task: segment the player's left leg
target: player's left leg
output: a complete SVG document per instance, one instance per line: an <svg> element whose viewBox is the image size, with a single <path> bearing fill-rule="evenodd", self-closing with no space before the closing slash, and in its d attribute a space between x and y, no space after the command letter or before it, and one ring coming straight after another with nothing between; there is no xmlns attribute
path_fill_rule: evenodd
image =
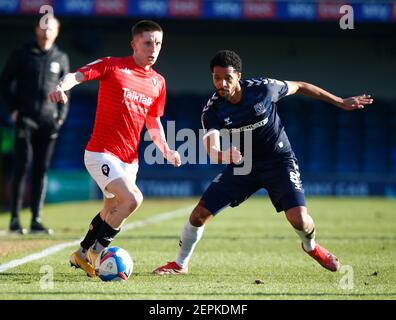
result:
<svg viewBox="0 0 396 320"><path fill-rule="evenodd" d="M308 251L312 251L316 246L315 237L315 226L312 217L308 214L306 206L297 206L286 210L286 217L290 224L291 224L298 235L301 238L304 250Z"/></svg>
<svg viewBox="0 0 396 320"><path fill-rule="evenodd" d="M265 182L265 187L268 191L270 197L278 213L284 211L288 220L302 241L303 250L306 252L328 270L335 271L339 269L340 265L336 257L316 243L315 238L315 226L312 217L308 214L306 206L304 191L296 158L291 157L281 162L275 170L267 170L263 178Z"/></svg>
<svg viewBox="0 0 396 320"><path fill-rule="evenodd" d="M336 256L334 255L326 249L320 246L315 240L315 226L312 217L309 215L305 206L298 206L286 210L286 217L296 232L302 240L302 246L303 250L307 253L313 258L321 265L325 268L329 270L334 272L339 270L340 264Z"/></svg>

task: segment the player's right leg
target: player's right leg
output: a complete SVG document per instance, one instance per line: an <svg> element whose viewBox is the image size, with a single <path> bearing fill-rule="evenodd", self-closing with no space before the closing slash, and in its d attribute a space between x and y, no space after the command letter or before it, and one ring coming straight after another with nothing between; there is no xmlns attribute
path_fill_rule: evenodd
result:
<svg viewBox="0 0 396 320"><path fill-rule="evenodd" d="M153 273L158 275L185 274L188 272L188 264L194 249L198 242L201 238L203 233L205 224L214 216L228 206L237 206L255 192L258 188L255 182L254 173L245 176L233 175L233 166L227 166L223 172L214 179L203 195L200 201L191 214L189 221L184 226L180 238L179 244L180 248L176 260L168 263L154 270Z"/></svg>
<svg viewBox="0 0 396 320"><path fill-rule="evenodd" d="M93 219L90 224L87 232L84 238L80 244L80 248L71 254L70 261L72 266L83 269L87 274L88 276L92 277L96 275L94 270L96 257L93 253L91 248L94 244L107 214L115 205L117 201L115 197L109 198L104 197L104 204L103 208Z"/></svg>
<svg viewBox="0 0 396 320"><path fill-rule="evenodd" d="M272 201L278 213L284 211L287 219L292 226L302 242L302 248L323 267L331 271L336 271L340 268L340 264L337 258L327 250L318 245L315 240L315 226L313 220L307 211L304 192L296 158L291 158L279 163L279 167L274 170L264 172L263 179L266 185L265 186Z"/></svg>
<svg viewBox="0 0 396 320"><path fill-rule="evenodd" d="M202 205L202 200L201 200L191 214L189 219L184 226L179 241L179 246L180 248L176 260L159 267L153 271L154 274L161 275L180 275L188 273L188 263L198 242L201 238L203 233L205 224L213 217L213 214Z"/></svg>
<svg viewBox="0 0 396 320"><path fill-rule="evenodd" d="M78 250L74 252L73 252L69 259L70 264L71 266L76 268L81 269L86 272L87 276L91 277L95 277L96 275L94 268L91 263L87 260L86 255L84 258L80 255Z"/></svg>

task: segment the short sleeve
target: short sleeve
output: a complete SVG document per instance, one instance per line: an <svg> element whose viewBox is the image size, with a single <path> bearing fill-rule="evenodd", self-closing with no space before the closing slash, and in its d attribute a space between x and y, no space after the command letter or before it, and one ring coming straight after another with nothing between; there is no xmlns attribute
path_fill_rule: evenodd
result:
<svg viewBox="0 0 396 320"><path fill-rule="evenodd" d="M159 117L163 116L164 112L165 105L166 101L166 85L164 80L161 82L163 83L161 92L160 93L158 97L155 101L153 105L147 114L153 117Z"/></svg>
<svg viewBox="0 0 396 320"><path fill-rule="evenodd" d="M218 120L216 114L213 109L206 106L203 111L201 117L201 121L202 127L204 130L204 134L205 134L212 130L218 130L222 129L221 125Z"/></svg>
<svg viewBox="0 0 396 320"><path fill-rule="evenodd" d="M272 102L276 102L278 101L287 95L288 95L289 89L287 82L274 79L265 79L264 82L266 87L268 91L267 95L270 97Z"/></svg>
<svg viewBox="0 0 396 320"><path fill-rule="evenodd" d="M85 81L94 80L99 80L104 77L108 68L110 57L105 57L107 58L101 58L90 63L76 70L79 72L83 74L84 75L84 79Z"/></svg>

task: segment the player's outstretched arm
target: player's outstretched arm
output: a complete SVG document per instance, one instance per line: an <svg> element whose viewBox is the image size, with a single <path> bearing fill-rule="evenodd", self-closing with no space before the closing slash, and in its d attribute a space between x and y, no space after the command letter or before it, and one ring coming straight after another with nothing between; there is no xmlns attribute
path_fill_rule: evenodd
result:
<svg viewBox="0 0 396 320"><path fill-rule="evenodd" d="M240 152L237 148L233 146L225 151L222 151L220 145L220 132L217 130L211 130L206 134L204 135L203 140L204 145L209 157L213 163L218 164L227 164L234 163L236 164L242 161L242 156Z"/></svg>
<svg viewBox="0 0 396 320"><path fill-rule="evenodd" d="M349 111L359 109L363 109L365 106L373 103L373 100L370 95L362 94L362 95L345 98L338 97L327 91L321 88L311 84L303 82L291 81L287 81L289 88L289 94L301 94L310 97L325 101L334 105L342 109Z"/></svg>
<svg viewBox="0 0 396 320"><path fill-rule="evenodd" d="M147 114L146 119L146 126L149 133L153 141L159 149L163 154L164 158L171 162L175 167L179 167L181 164L181 160L180 156L178 152L170 149L166 140L165 133L161 122L159 117L153 117Z"/></svg>
<svg viewBox="0 0 396 320"><path fill-rule="evenodd" d="M48 94L48 96L49 100L53 103L61 103L65 104L68 100L68 98L65 92L84 81L84 76L81 72L77 72L75 73L69 73L64 76L57 85L55 89Z"/></svg>

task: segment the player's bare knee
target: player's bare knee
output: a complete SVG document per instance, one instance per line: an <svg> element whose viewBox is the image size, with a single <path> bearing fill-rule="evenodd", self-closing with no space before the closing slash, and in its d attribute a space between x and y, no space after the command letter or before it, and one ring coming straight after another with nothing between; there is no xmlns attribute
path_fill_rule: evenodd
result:
<svg viewBox="0 0 396 320"><path fill-rule="evenodd" d="M126 208L126 210L128 213L128 215L134 212L141 204L143 200L143 197L141 193L139 192L131 192L124 198L121 201Z"/></svg>

